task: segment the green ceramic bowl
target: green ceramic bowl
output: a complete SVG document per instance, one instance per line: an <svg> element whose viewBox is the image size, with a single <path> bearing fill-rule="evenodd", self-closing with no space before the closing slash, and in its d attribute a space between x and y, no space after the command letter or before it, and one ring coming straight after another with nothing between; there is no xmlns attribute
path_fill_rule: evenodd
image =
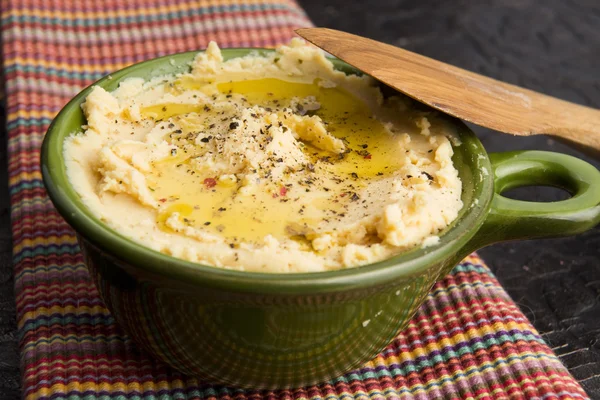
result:
<svg viewBox="0 0 600 400"><path fill-rule="evenodd" d="M60 213L76 231L85 261L106 305L120 325L138 345L182 372L211 382L250 388L289 388L323 382L360 366L378 354L409 321L435 282L450 271L464 256L485 245L505 240L571 235L590 229L600 221L600 172L581 160L561 154L532 151L488 155L477 138L465 125L454 119L463 143L455 149L454 162L463 183L463 208L456 222L442 233L439 244L423 249L419 248L384 261L357 268L324 273L272 274L242 272L219 269L180 260L146 248L123 236L103 224L85 207L67 180L63 155L63 140L85 123L80 105L89 92L88 87L66 105L52 123L44 140L41 157L43 177L49 196ZM113 91L125 77L148 78L187 71L196 51L141 62L94 83ZM573 196L568 200L551 203L535 203L513 200L500 196L503 190L524 185L551 185L567 189ZM246 55L251 49L230 49L223 52L226 59ZM358 72L339 60L334 60L336 67L348 73Z"/></svg>

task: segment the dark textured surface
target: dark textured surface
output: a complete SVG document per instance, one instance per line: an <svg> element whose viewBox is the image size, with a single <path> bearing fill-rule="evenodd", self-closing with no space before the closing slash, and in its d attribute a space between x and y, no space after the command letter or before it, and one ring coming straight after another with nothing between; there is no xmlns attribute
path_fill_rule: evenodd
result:
<svg viewBox="0 0 600 400"><path fill-rule="evenodd" d="M5 119L5 106L1 103L0 110L0 212L0 400L9 399L18 399L20 395L19 386L20 381L19 370L18 342L17 338L16 321L15 300L13 286L12 254L8 189L6 142Z"/></svg>
<svg viewBox="0 0 600 400"><path fill-rule="evenodd" d="M600 2L593 0L497 0L490 1L448 0L376 0L368 2L341 0L299 0L317 25L340 29L390 43L490 76L576 102L600 108ZM481 253L506 289L592 398L600 398L600 228L575 238L501 244L486 248ZM2 130L0 139L0 399L19 399L18 359L12 272L6 165L6 135ZM515 149L543 149L573 154L592 162L598 167L599 163L545 137L516 138L476 128L488 151L501 151ZM533 188L515 191L514 195L524 199L549 201L564 198L564 194L553 190Z"/></svg>

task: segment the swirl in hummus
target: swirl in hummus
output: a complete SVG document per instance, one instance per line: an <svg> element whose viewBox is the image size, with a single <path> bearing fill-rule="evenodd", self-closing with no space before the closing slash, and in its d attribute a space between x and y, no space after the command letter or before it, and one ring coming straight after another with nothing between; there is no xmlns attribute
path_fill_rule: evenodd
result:
<svg viewBox="0 0 600 400"><path fill-rule="evenodd" d="M381 260L420 245L436 244L437 234L455 219L461 207L461 183L452 161L452 142L458 145L452 126L430 112L416 111L409 99L399 96L384 98L374 79L337 72L323 53L296 40L269 53L225 60L215 42L196 57L188 74L147 81L135 78L125 80L114 93L95 86L82 106L87 120L84 132L71 135L64 144L68 178L89 209L110 227L148 247L173 256L216 267L265 272L313 272L353 267Z"/></svg>

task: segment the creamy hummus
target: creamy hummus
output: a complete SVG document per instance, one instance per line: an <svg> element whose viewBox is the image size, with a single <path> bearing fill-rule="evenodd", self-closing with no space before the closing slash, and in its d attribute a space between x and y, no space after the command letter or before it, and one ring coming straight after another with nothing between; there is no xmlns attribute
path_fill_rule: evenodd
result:
<svg viewBox="0 0 600 400"><path fill-rule="evenodd" d="M370 77L349 76L335 70L322 53L297 40L266 55L256 54L224 61L215 42L193 60L191 73L147 81L135 78L124 81L112 94L95 86L82 106L87 120L83 133L73 134L66 141L64 150L69 180L86 205L108 226L146 246L173 256L216 267L263 272L311 272L353 267L381 260L417 246L435 245L438 233L455 219L461 207L461 182L451 160L453 152L451 141L459 145L452 127L431 113L417 111L406 97L385 97Z"/></svg>

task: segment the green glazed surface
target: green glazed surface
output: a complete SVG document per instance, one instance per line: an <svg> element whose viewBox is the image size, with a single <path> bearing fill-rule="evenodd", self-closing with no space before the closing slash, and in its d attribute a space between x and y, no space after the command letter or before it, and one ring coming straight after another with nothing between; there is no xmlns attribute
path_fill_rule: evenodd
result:
<svg viewBox="0 0 600 400"><path fill-rule="evenodd" d="M561 154L531 151L488 155L475 135L461 122L453 120L463 144L455 147L453 160L463 183L463 208L457 220L442 233L439 244L424 249L418 248L384 261L357 268L321 273L281 274L252 273L218 269L173 258L141 246L104 225L84 206L67 179L63 156L63 142L67 136L80 130L85 121L80 105L89 92L88 87L66 105L51 125L43 143L41 159L43 178L50 197L59 212L76 231L85 261L105 303L120 325L137 344L180 371L215 383L252 388L290 388L322 382L358 367L378 354L409 321L435 282L454 267L462 258L478 248L499 241L575 234L591 228L600 221L600 172L581 160ZM113 91L123 79L130 77L150 78L187 71L196 51L156 59L129 67L100 80L96 84ZM499 194L512 187L541 184L561 187L572 193L572 199L553 203L533 203L507 199ZM229 49L223 51L225 59L247 55L253 49ZM359 72L335 59L336 67L348 73Z"/></svg>

